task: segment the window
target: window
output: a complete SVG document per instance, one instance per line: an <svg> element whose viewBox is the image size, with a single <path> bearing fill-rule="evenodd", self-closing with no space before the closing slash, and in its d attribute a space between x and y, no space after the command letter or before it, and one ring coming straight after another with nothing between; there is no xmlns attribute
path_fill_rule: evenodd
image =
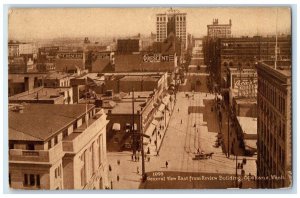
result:
<svg viewBox="0 0 300 198"><path fill-rule="evenodd" d="M52 148L51 147L51 140L49 140L48 143L48 149Z"/></svg>
<svg viewBox="0 0 300 198"><path fill-rule="evenodd" d="M26 150L34 150L34 144L27 144L27 146Z"/></svg>
<svg viewBox="0 0 300 198"><path fill-rule="evenodd" d="M35 184L35 176L32 174L31 173L29 178L30 184L30 186L34 186Z"/></svg>
<svg viewBox="0 0 300 198"><path fill-rule="evenodd" d="M11 186L11 174L9 172L9 186Z"/></svg>
<svg viewBox="0 0 300 198"><path fill-rule="evenodd" d="M28 184L28 175L26 174L24 174L24 186L27 186Z"/></svg>
<svg viewBox="0 0 300 198"><path fill-rule="evenodd" d="M40 175L36 175L36 184L39 188L40 186Z"/></svg>
<svg viewBox="0 0 300 198"><path fill-rule="evenodd" d="M54 144L55 146L58 142L58 136L55 136L54 139Z"/></svg>
<svg viewBox="0 0 300 198"><path fill-rule="evenodd" d="M62 136L63 134L63 138L64 138L68 136L68 129L66 129L64 130Z"/></svg>

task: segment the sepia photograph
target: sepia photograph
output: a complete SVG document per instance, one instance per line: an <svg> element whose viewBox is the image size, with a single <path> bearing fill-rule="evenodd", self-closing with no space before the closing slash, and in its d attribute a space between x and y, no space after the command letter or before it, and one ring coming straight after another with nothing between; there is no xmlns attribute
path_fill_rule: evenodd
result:
<svg viewBox="0 0 300 198"><path fill-rule="evenodd" d="M3 43L7 47L8 97L8 127L7 131L8 171L4 173L10 191L23 190L83 190L113 191L117 190L176 189L198 190L214 189L291 189L293 185L293 176L292 85L292 9L288 6L180 6L108 7L93 6L87 7L16 7L12 5L8 10L7 42Z"/></svg>

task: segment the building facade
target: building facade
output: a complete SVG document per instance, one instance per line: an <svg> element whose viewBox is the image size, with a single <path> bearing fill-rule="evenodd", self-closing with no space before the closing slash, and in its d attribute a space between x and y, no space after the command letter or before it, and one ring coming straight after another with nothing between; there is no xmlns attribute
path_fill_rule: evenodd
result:
<svg viewBox="0 0 300 198"><path fill-rule="evenodd" d="M10 188L17 189L47 189L51 190L70 189L103 189L108 187L106 147L106 124L107 126L106 114L101 110L97 112L94 106L90 104L86 109L86 105L68 105L29 104L25 105L10 105L9 110L9 182Z"/></svg>
<svg viewBox="0 0 300 198"><path fill-rule="evenodd" d="M280 66L275 69L273 65L261 62L257 67L258 79L258 92L257 96L258 108L258 116L257 120L258 132L258 149L257 172L257 176L261 178L269 177L269 179L258 180L258 187L263 188L269 188L290 187L292 179L292 128L291 115L292 117L291 84L291 70L290 65L287 67Z"/></svg>
<svg viewBox="0 0 300 198"><path fill-rule="evenodd" d="M255 64L259 61L275 61L275 50L276 40L275 36L269 37L253 36L255 37L224 38L212 39L207 37L204 51L206 64L210 66L211 73L213 73L217 82L223 87L227 84L226 81L226 75L228 68L237 68L241 70L245 68L255 68ZM291 36L280 36L277 40L277 60L291 60Z"/></svg>
<svg viewBox="0 0 300 198"><path fill-rule="evenodd" d="M213 19L213 24L209 25L207 25L207 36L211 38L224 38L231 37L231 29L232 23L230 18L229 23L230 24L220 24L218 23L218 19Z"/></svg>
<svg viewBox="0 0 300 198"><path fill-rule="evenodd" d="M185 47L187 46L187 42L186 21L186 13L181 13L177 10L170 9L167 13L164 13L156 14L156 41L159 42L163 42L168 36L172 31L176 36L176 37L180 38Z"/></svg>

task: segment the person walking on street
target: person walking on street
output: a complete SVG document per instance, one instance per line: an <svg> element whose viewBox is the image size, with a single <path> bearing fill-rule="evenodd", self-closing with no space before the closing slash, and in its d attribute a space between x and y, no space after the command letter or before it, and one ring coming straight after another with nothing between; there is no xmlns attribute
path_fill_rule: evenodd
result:
<svg viewBox="0 0 300 198"><path fill-rule="evenodd" d="M165 166L166 164L166 168L168 168L168 161L166 161Z"/></svg>

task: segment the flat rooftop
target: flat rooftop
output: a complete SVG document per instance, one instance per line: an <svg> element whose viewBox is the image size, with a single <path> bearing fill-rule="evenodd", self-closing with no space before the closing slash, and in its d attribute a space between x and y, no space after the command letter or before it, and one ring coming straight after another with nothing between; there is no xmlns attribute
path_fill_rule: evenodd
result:
<svg viewBox="0 0 300 198"><path fill-rule="evenodd" d="M115 107L111 110L112 114L132 114L132 103L129 99L128 101L124 101L117 103ZM141 111L141 105L142 105L146 102L134 102L134 111L136 115L137 113L137 111Z"/></svg>
<svg viewBox="0 0 300 198"><path fill-rule="evenodd" d="M39 141L45 141L69 125L77 119L82 116L86 113L86 104L75 104L71 105L55 104L57 105L49 104L24 104L23 107L23 113L18 112L12 110L12 105L9 109L9 140L16 140ZM88 110L92 109L95 105L88 105Z"/></svg>
<svg viewBox="0 0 300 198"><path fill-rule="evenodd" d="M9 97L9 101L14 100L54 100L58 98L59 97L64 95L64 91L67 91L71 89L71 87L54 88L50 88L38 87L40 88L36 88L28 92L28 91Z"/></svg>

